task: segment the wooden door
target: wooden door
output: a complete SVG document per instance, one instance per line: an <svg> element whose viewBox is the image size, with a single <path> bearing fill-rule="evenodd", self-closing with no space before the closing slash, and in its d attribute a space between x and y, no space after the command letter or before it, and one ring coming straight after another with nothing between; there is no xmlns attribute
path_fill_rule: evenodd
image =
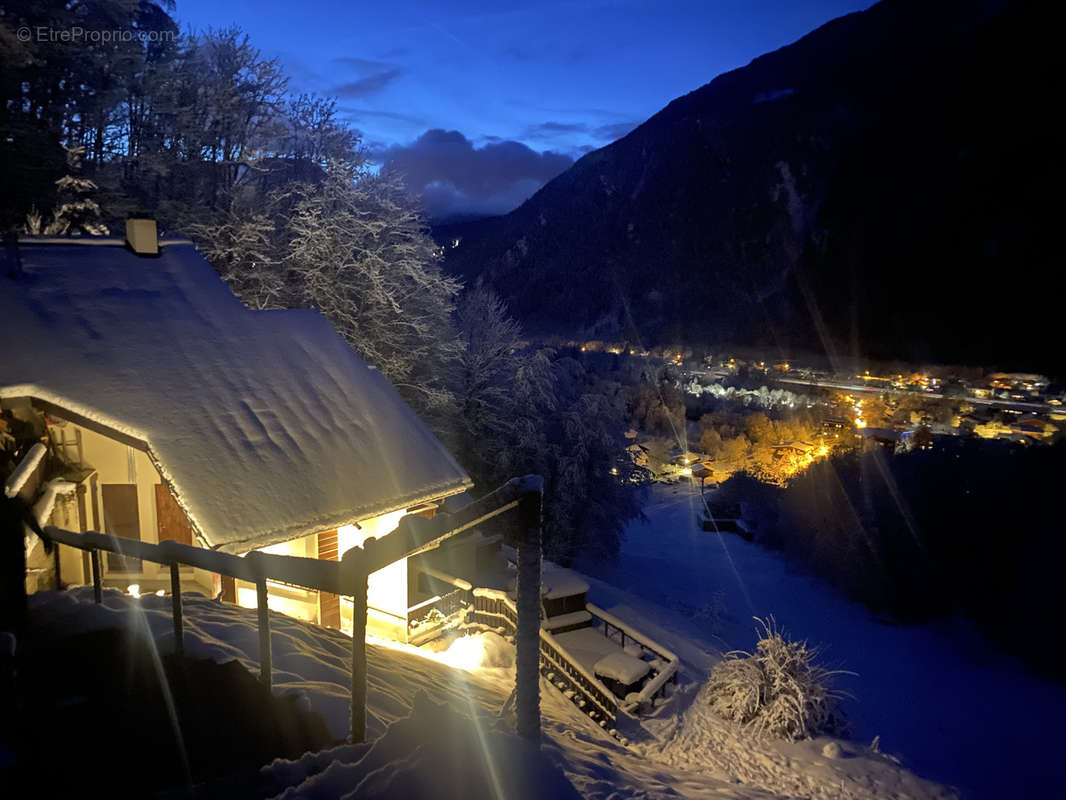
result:
<svg viewBox="0 0 1066 800"><path fill-rule="evenodd" d="M325 627L340 629L340 610L339 599L337 595L319 591L319 624ZM318 558L324 560L338 561L338 535L336 530L319 533L317 538L318 548Z"/></svg>
<svg viewBox="0 0 1066 800"><path fill-rule="evenodd" d="M236 603L236 590L235 579L231 576L221 575L221 593L220 598L223 602Z"/></svg>
<svg viewBox="0 0 1066 800"><path fill-rule="evenodd" d="M101 484L105 532L111 535L129 539L140 540L140 526L136 484ZM141 559L131 558L127 559L116 553L109 553L107 561L108 570L118 572L141 572Z"/></svg>
<svg viewBox="0 0 1066 800"><path fill-rule="evenodd" d="M155 485L155 496L157 519L158 541L172 540L187 545L193 545L193 536L192 529L184 512L166 485L160 483Z"/></svg>

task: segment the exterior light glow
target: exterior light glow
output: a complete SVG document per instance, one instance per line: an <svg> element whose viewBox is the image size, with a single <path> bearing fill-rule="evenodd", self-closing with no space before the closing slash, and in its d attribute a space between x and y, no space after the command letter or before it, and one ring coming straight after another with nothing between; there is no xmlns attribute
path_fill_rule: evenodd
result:
<svg viewBox="0 0 1066 800"><path fill-rule="evenodd" d="M484 656L484 644L482 638L478 636L465 636L456 639L448 649L442 654L444 662L454 667L470 671L479 668Z"/></svg>
<svg viewBox="0 0 1066 800"><path fill-rule="evenodd" d="M135 598L141 597L140 586L139 584L130 584L127 588L127 593L131 596Z"/></svg>

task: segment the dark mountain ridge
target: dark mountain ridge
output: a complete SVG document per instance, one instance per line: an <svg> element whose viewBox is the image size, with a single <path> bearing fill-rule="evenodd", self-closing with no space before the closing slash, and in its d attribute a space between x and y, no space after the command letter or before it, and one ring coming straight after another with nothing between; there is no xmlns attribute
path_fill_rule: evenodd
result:
<svg viewBox="0 0 1066 800"><path fill-rule="evenodd" d="M840 356L955 362L1066 374L1058 342L1057 227L1061 178L1055 97L1061 72L1061 45L1043 6L1034 2L885 0L866 11L847 15L674 101L622 139L587 155L507 216L438 228L440 241L462 240L447 252L446 266L470 281L480 278L499 291L530 332L711 346L729 344L775 348L784 354L802 349Z"/></svg>

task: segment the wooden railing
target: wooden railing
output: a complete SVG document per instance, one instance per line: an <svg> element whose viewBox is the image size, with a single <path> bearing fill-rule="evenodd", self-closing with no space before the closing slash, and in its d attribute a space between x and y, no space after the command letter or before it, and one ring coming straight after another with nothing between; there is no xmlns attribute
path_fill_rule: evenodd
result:
<svg viewBox="0 0 1066 800"><path fill-rule="evenodd" d="M411 515L404 517L394 531L380 539L370 539L345 553L340 562L271 554L253 551L243 557L169 541L157 544L107 535L91 531L79 533L48 526L43 531L53 542L89 552L95 601L102 602L101 551L169 566L170 573L175 647L180 654L184 649L180 564L252 583L256 586L259 645L260 679L269 687L271 683L272 661L267 582L272 581L353 598L352 686L352 742L365 740L367 583L369 574L400 559L432 549L447 539L515 508L524 520L524 540L534 551L539 566L541 479L535 476L513 479L482 498L452 513L440 513L430 520ZM536 692L536 664L520 651L515 682L520 736L539 738L539 696L528 696L527 687ZM524 625L537 625L535 608L524 610ZM539 596L539 567L533 574L535 595ZM518 628L518 614L514 612L514 626Z"/></svg>
<svg viewBox="0 0 1066 800"><path fill-rule="evenodd" d="M541 673L563 692L573 692L572 700L603 727L612 729L616 726L619 707L618 698L600 681L575 660L571 658L548 631L540 629L540 661ZM491 627L501 627L509 634L513 635L517 629L517 613L514 603L505 592L491 589L475 588L473 608L468 620Z"/></svg>
<svg viewBox="0 0 1066 800"><path fill-rule="evenodd" d="M570 656L554 636L547 630L540 630L541 671L555 686L565 693L603 727L612 729L616 726L619 711L631 711L663 694L668 683L676 683L679 664L677 656L648 637L597 606L587 603L586 608L593 617L601 622L604 635L616 642L624 649L627 644L635 644L660 663L652 665L652 675L634 700L619 698L596 677ZM514 604L506 593L498 590L475 588L472 592L474 600L468 620L491 627L501 627L511 635L516 629L516 614Z"/></svg>
<svg viewBox="0 0 1066 800"><path fill-rule="evenodd" d="M168 566L170 571L175 648L179 654L184 651L180 565L190 566L252 583L256 586L259 635L260 679L269 687L271 683L270 627L267 603L267 580L340 595L353 595L352 589L346 586L341 562L262 553L254 551L243 557L182 544L169 540L157 544L107 535L92 531L77 533L48 526L44 531L54 542L89 552L95 602L102 602L102 568L100 552L108 552Z"/></svg>
<svg viewBox="0 0 1066 800"><path fill-rule="evenodd" d="M626 647L627 642L639 646L643 652L652 656L660 664L653 666L652 676L645 684L637 698L624 702L624 709L629 710L649 702L665 693L665 688L668 683L676 683L679 666L679 659L673 652L655 642L644 634L601 608L587 603L586 607L594 619L600 619L605 636L619 643L622 648Z"/></svg>
<svg viewBox="0 0 1066 800"><path fill-rule="evenodd" d="M541 643L541 670L543 675L565 694L570 690L574 692L573 700L595 721L602 727L613 732L616 727L619 710L621 706L618 698L593 674L589 672L577 661L571 658L550 633L542 629L540 633Z"/></svg>
<svg viewBox="0 0 1066 800"><path fill-rule="evenodd" d="M437 595L408 609L407 616L407 640L409 644L419 645L437 636L454 617L470 605L470 591L461 588L457 588L443 595Z"/></svg>

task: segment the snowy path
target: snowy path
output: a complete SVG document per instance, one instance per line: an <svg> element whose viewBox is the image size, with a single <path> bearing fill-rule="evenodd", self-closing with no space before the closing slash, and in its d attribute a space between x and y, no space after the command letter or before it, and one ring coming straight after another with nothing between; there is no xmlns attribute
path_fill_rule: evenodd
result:
<svg viewBox="0 0 1066 800"><path fill-rule="evenodd" d="M699 493L685 487L655 486L644 509L648 521L631 523L618 564L608 567L584 564L579 567L596 577L589 595L592 601L622 615L628 612L668 621L678 634L712 652L754 646L753 616L773 615L794 637L825 645L826 662L860 673L840 683L858 698L847 705L857 741L867 743L880 734L882 749L902 757L904 764L926 777L961 787L966 798L1066 797L1066 771L1058 743L1047 735L1066 714L1066 687L1029 676L1015 659L991 652L969 625L959 619L921 626L896 626L880 623L865 609L815 580L789 568L778 555L730 534L719 535L701 531L696 523ZM701 667L708 670L711 657Z"/></svg>

